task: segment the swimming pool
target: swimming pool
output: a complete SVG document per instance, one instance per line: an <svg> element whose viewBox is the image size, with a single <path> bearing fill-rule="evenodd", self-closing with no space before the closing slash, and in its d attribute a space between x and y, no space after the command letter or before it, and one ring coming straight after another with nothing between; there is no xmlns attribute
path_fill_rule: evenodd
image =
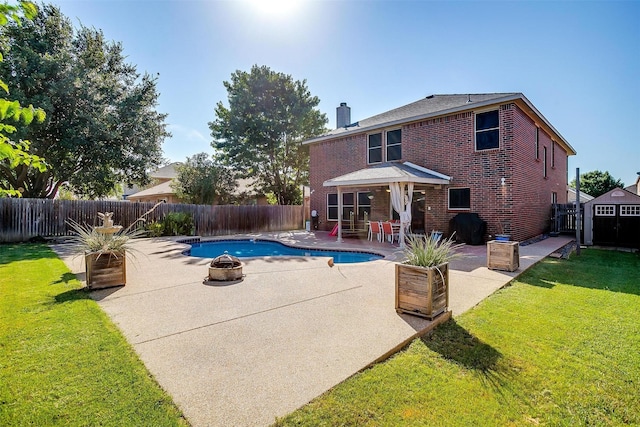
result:
<svg viewBox="0 0 640 427"><path fill-rule="evenodd" d="M272 241L251 239L241 240L232 239L234 240L220 240L204 242L192 243L190 250L186 251L186 255L205 258L214 258L223 254L226 250L229 254L239 258L250 257L283 256L333 257L335 263L357 263L378 260L384 257L374 253L365 252L330 250L298 248Z"/></svg>

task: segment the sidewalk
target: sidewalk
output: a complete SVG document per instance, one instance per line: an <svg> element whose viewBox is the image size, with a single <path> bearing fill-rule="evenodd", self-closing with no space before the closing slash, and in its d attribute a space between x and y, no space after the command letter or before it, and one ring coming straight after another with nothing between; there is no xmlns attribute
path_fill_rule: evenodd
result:
<svg viewBox="0 0 640 427"><path fill-rule="evenodd" d="M141 254L127 266L128 281L125 287L92 292L92 296L119 327L157 381L171 395L193 426L264 426L300 407L407 341L431 324L426 319L395 313L394 262L400 255L398 249L384 244L346 240L342 245L325 241L305 231L251 236L275 238L289 243L298 242L304 246L358 248L365 244L387 255L387 259L365 263L328 265L327 258L276 258L250 259L245 262L243 282L227 286L210 286L203 284L210 260L186 257L180 253L189 246L167 239L143 239L133 243ZM486 269L486 246L464 247L465 257L452 262L450 273L450 308L455 316L471 308L536 262L569 242L570 238L548 238L520 249L520 269L512 274ZM81 257L72 258L61 244L55 248L73 272L83 278L84 270Z"/></svg>

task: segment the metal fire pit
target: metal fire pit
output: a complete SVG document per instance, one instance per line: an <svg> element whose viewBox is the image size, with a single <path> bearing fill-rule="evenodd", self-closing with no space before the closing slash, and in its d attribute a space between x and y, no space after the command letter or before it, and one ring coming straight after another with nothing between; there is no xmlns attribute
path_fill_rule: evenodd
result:
<svg viewBox="0 0 640 427"><path fill-rule="evenodd" d="M209 269L209 280L214 281L233 281L242 279L243 276L242 271L242 264L238 258L230 255L225 250L225 253L215 258L211 263Z"/></svg>

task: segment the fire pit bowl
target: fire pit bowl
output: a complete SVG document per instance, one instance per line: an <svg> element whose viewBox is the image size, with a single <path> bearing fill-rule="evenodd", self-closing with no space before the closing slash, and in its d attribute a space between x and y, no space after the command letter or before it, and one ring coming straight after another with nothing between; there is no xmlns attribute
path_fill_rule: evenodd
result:
<svg viewBox="0 0 640 427"><path fill-rule="evenodd" d="M239 259L230 255L229 255L226 250L224 254L217 257L210 263L208 280L213 281L234 281L242 279L243 276L242 271L243 266Z"/></svg>

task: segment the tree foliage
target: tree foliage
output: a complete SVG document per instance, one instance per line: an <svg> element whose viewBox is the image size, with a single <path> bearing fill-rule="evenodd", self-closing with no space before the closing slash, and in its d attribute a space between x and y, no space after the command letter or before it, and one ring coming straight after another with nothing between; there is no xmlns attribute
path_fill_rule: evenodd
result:
<svg viewBox="0 0 640 427"><path fill-rule="evenodd" d="M32 140L31 150L35 154L46 158L50 168L44 172L19 166L13 169L0 165L0 179L25 189L24 194L29 197L53 197L61 184L66 183L78 196L92 198L107 195L118 182L146 184L149 180L147 171L156 168L161 160L161 144L168 135L164 121L167 115L156 112L158 95L156 88L157 78L146 73L141 76L134 65L126 63L121 43L107 41L100 30L81 26L76 31L68 19L54 5L43 5L34 20L7 24L5 34L10 49L0 67L0 77L8 81L16 98L22 102L41 106L48 116L41 125L18 129L18 135Z"/></svg>
<svg viewBox="0 0 640 427"><path fill-rule="evenodd" d="M265 66L254 65L250 72L236 71L224 85L228 92L228 109L219 101L215 109L216 119L209 124L214 140L212 144L226 164L235 167L244 178L256 178L256 188L264 194L273 193L279 204L298 204L302 201L301 185L308 183L308 149L300 142L323 132L327 117L316 109L320 100L310 94L305 81L294 81L290 75L275 72Z"/></svg>
<svg viewBox="0 0 640 427"><path fill-rule="evenodd" d="M624 186L623 182L619 179L613 178L607 171L603 172L597 170L581 174L580 175L580 191L593 196L594 198L606 193L615 188L623 188ZM575 189L576 181L574 178L569 185Z"/></svg>
<svg viewBox="0 0 640 427"><path fill-rule="evenodd" d="M18 101L12 101L5 98L0 98L0 164L9 169L14 169L20 166L24 168L32 167L42 172L46 171L46 165L41 157L28 153L30 143L26 140L12 141L8 134L14 134L17 130L16 126L6 122L10 121L27 126L34 120L41 123L46 118L43 109L37 109L30 105L26 108L22 107ZM0 26L6 26L11 20L16 23L20 23L23 17L30 20L36 16L38 10L32 2L22 1L16 5L0 4ZM0 197L11 196L21 196L21 187L15 187L5 180L0 179ZM0 88L9 94L9 87L4 81L0 79ZM2 52L6 51L4 40L0 40L2 44ZM0 54L0 63L4 55Z"/></svg>
<svg viewBox="0 0 640 427"><path fill-rule="evenodd" d="M177 197L187 203L196 204L225 204L232 203L234 196L234 191L237 186L232 173L228 168L215 161L212 157L205 153L200 153L191 157L187 157L187 162L176 167L177 176L171 186L176 193Z"/></svg>

